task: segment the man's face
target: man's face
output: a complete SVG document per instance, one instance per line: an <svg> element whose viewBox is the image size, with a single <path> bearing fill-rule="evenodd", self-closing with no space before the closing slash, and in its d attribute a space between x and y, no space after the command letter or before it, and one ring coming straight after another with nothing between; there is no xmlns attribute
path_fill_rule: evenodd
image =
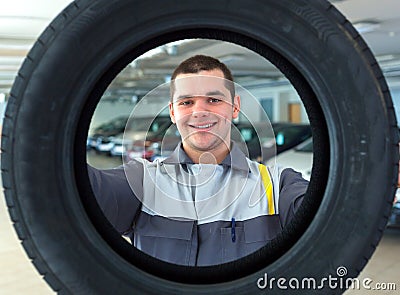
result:
<svg viewBox="0 0 400 295"><path fill-rule="evenodd" d="M229 91L226 87L223 71L217 70L204 71L194 74L179 74L176 78L174 83L175 89L172 100L169 107L172 122L176 124L182 138L184 149L194 150L198 152L211 151L221 148L229 148L230 140L231 120L238 117L240 106L240 98L236 95L233 100Z"/></svg>

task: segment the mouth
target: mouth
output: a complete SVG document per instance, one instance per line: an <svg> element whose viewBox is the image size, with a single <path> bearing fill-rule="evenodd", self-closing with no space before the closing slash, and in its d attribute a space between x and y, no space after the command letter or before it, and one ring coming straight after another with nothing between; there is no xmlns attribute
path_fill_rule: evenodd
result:
<svg viewBox="0 0 400 295"><path fill-rule="evenodd" d="M217 124L215 121L214 123L200 124L189 124L189 126L198 130L206 130L210 129Z"/></svg>

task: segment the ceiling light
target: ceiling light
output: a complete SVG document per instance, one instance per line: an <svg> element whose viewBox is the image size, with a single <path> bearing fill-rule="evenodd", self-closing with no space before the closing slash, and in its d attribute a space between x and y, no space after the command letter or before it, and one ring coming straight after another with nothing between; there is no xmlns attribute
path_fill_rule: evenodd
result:
<svg viewBox="0 0 400 295"><path fill-rule="evenodd" d="M0 86L5 85L12 85L14 83L14 79L0 79Z"/></svg>
<svg viewBox="0 0 400 295"><path fill-rule="evenodd" d="M6 56L0 55L0 64L3 65L19 65L23 63L24 57L20 56Z"/></svg>
<svg viewBox="0 0 400 295"><path fill-rule="evenodd" d="M25 44L21 45L13 44L0 44L0 50L25 50L27 51L31 49L32 45L33 44Z"/></svg>
<svg viewBox="0 0 400 295"><path fill-rule="evenodd" d="M396 56L392 54L389 54L385 55L381 55L376 57L377 61L380 62L384 62L393 60L397 57Z"/></svg>
<svg viewBox="0 0 400 295"><path fill-rule="evenodd" d="M353 25L359 33L366 33L371 32L376 30L380 27L380 23L378 21L372 20L364 20L353 23Z"/></svg>
<svg viewBox="0 0 400 295"><path fill-rule="evenodd" d="M163 54L167 54L171 56L176 56L178 53L178 47L181 45L192 41L192 39L182 39L184 40L179 40L162 45L158 47L152 49L146 52L133 61L131 64L132 67L137 67L137 61L138 61L142 59L150 59L159 55Z"/></svg>
<svg viewBox="0 0 400 295"><path fill-rule="evenodd" d="M161 48L163 47L157 47L155 48L150 50L146 52L140 56L139 55L138 59L142 59L151 58L155 56L156 55L163 53L165 51Z"/></svg>
<svg viewBox="0 0 400 295"><path fill-rule="evenodd" d="M245 57L243 54L228 54L220 57L218 57L219 61L223 63L229 63L238 61L242 61Z"/></svg>

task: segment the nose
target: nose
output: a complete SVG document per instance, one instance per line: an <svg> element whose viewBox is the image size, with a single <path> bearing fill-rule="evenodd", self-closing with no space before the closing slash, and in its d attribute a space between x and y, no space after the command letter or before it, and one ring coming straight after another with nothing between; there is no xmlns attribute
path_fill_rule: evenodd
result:
<svg viewBox="0 0 400 295"><path fill-rule="evenodd" d="M199 98L197 99L196 99L192 109L192 116L197 117L205 117L209 115L209 110L208 105L205 99Z"/></svg>

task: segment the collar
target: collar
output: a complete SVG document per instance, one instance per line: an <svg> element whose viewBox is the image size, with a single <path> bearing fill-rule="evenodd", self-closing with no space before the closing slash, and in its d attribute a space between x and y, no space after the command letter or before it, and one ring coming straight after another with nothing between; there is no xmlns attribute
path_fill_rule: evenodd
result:
<svg viewBox="0 0 400 295"><path fill-rule="evenodd" d="M232 147L230 152L221 163L220 165L229 166L235 169L243 170L249 172L249 167L246 156L240 149L235 142L231 141L231 147ZM194 164L193 162L186 153L183 149L181 141L170 156L165 159L166 160L161 161L166 164Z"/></svg>

